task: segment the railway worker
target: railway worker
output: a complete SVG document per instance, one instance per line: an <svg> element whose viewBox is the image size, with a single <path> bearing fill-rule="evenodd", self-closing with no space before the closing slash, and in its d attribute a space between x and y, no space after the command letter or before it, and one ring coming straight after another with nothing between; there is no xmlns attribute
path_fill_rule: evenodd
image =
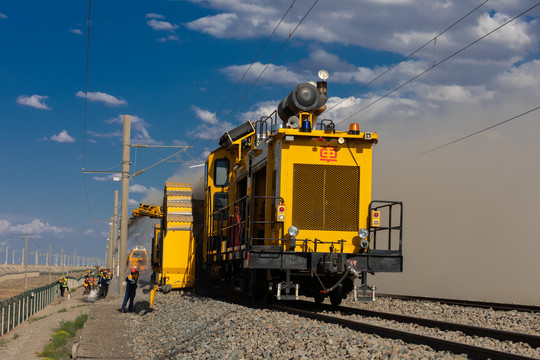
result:
<svg viewBox="0 0 540 360"><path fill-rule="evenodd" d="M86 295L90 293L90 279L89 277L85 277L84 282L84 290L83 295Z"/></svg>
<svg viewBox="0 0 540 360"><path fill-rule="evenodd" d="M61 296L64 297L64 292L65 294L66 289L69 290L67 283L67 279L63 277L60 277L59 281L60 285Z"/></svg>
<svg viewBox="0 0 540 360"><path fill-rule="evenodd" d="M98 299L101 298L106 298L106 297L108 293L108 289L111 278L108 273L108 269L101 269L99 279L98 281L99 285Z"/></svg>
<svg viewBox="0 0 540 360"><path fill-rule="evenodd" d="M122 306L120 310L121 312L125 312L127 310L125 309L128 299L130 301L128 309L129 313L133 311L133 304L134 298L136 294L137 285L137 281L139 277L139 273L136 267L132 267L130 275L126 277L126 290L125 295Z"/></svg>

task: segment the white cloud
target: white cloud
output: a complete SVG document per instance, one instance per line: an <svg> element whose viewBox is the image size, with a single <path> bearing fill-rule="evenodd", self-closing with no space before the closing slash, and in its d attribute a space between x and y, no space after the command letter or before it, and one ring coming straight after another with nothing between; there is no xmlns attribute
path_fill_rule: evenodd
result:
<svg viewBox="0 0 540 360"><path fill-rule="evenodd" d="M127 103L125 100L117 98L111 95L101 92L88 92L87 97L89 101L94 102L103 102L105 105L114 107L117 106L126 105ZM77 91L76 96L81 98L85 98L85 93L82 91Z"/></svg>
<svg viewBox="0 0 540 360"><path fill-rule="evenodd" d="M540 82L540 60L534 60L522 64L518 67L511 68L498 76L496 80L498 87L504 87L516 89L527 89L533 93L537 94L540 90L539 86Z"/></svg>
<svg viewBox="0 0 540 360"><path fill-rule="evenodd" d="M132 193L147 194L152 188L150 188L150 189L142 185L138 184L133 184L129 186L129 190L131 194Z"/></svg>
<svg viewBox="0 0 540 360"><path fill-rule="evenodd" d="M77 35L84 35L82 31L78 29L69 29L69 31Z"/></svg>
<svg viewBox="0 0 540 360"><path fill-rule="evenodd" d="M193 104L192 109L195 113L196 116L205 123L210 124L216 124L218 123L218 119L216 118L216 114L211 112L207 110L202 109L194 105Z"/></svg>
<svg viewBox="0 0 540 360"><path fill-rule="evenodd" d="M94 233L94 230L92 229L87 229L84 233L85 235L89 235Z"/></svg>
<svg viewBox="0 0 540 360"><path fill-rule="evenodd" d="M135 115L131 115L131 144L157 145L162 145L162 142L154 140L150 135L148 129L151 126L145 120ZM116 124L123 125L123 119L124 115L119 115L115 118L110 119L105 122L111 124ZM114 132L117 133L121 137L123 133L119 132Z"/></svg>
<svg viewBox="0 0 540 360"><path fill-rule="evenodd" d="M289 69L285 66L270 64L260 78L259 81L270 83L287 84L297 84L307 80L305 75L303 76ZM227 77L234 81L235 81L241 78L249 66L250 65L234 65L226 67L221 70ZM244 81L249 82L255 80L264 69L266 65L256 61L251 67L249 71L245 76Z"/></svg>
<svg viewBox="0 0 540 360"><path fill-rule="evenodd" d="M147 18L162 19L166 18L163 15L154 13L148 13L144 16Z"/></svg>
<svg viewBox="0 0 540 360"><path fill-rule="evenodd" d="M355 45L368 49L398 53L403 55L408 54L445 29L450 24L475 8L470 2L419 0L415 1L405 0L365 1L360 4L357 0L344 0L337 2L319 2L313 9L292 36L293 41ZM242 39L267 37L275 27L291 3L286 0L277 0L270 2L252 0L249 4L239 1L208 0L198 1L192 0L203 7L211 9L217 15L210 15L199 18L185 24L188 29L212 35L217 38L231 38ZM493 1L486 4L472 14L464 21L437 39L437 55L443 57L468 44L527 7L526 1ZM502 49L511 49L524 56L527 51L535 50L539 24L532 13L532 18L519 18L499 31L482 41L492 47L494 42L502 47L492 50L502 56L509 56ZM276 40L281 41L287 38L311 5L307 3L296 3L288 12L275 34ZM463 58L485 58L485 48L480 51L468 51L460 55ZM414 55L421 58L433 57L433 45Z"/></svg>
<svg viewBox="0 0 540 360"><path fill-rule="evenodd" d="M31 95L33 96L20 95L17 99L17 104L33 107L39 109L49 110L51 109L44 101L48 99L48 97L43 95Z"/></svg>
<svg viewBox="0 0 540 360"><path fill-rule="evenodd" d="M28 233L29 235L36 236L47 233L58 234L69 232L73 232L73 229L65 227L51 226L48 222L44 222L38 219L33 219L30 223L26 224L13 225L9 221L0 219L0 234L21 234Z"/></svg>
<svg viewBox="0 0 540 360"><path fill-rule="evenodd" d="M510 23L501 30L495 32L485 39L486 43L496 44L505 48L509 48L513 50L518 50L533 44L535 35L527 33L529 26L524 22L518 20ZM475 29L476 35L479 37L484 35L506 22L511 18L507 15L498 13L491 15L486 13L481 15L478 20L478 24Z"/></svg>
<svg viewBox="0 0 540 360"><path fill-rule="evenodd" d="M243 38L241 37L247 38L251 37L251 31L244 33L235 31L233 35L230 31L237 22L238 18L238 15L233 13L225 13L211 16L207 16L188 23L186 25L189 29L198 31L212 35L218 38L228 38L232 37Z"/></svg>
<svg viewBox="0 0 540 360"><path fill-rule="evenodd" d="M118 137L122 137L123 133L122 130L117 130L113 132L105 133L101 133L90 130L86 132L88 134L95 137L100 138L107 138Z"/></svg>
<svg viewBox="0 0 540 360"><path fill-rule="evenodd" d="M272 112L276 110L278 105L280 101L276 100L274 101L266 101L260 102L256 104L248 111L239 115L240 119L244 122L248 120L255 121L259 119L264 116L269 116Z"/></svg>
<svg viewBox="0 0 540 360"><path fill-rule="evenodd" d="M0 19L7 19L8 18L7 15L3 14L5 13L0 12Z"/></svg>
<svg viewBox="0 0 540 360"><path fill-rule="evenodd" d="M213 124L212 126L209 124L199 124L196 128L192 130L187 132L189 137L193 137L206 140L215 139L225 132L235 127L232 123L226 121L219 124Z"/></svg>
<svg viewBox="0 0 540 360"><path fill-rule="evenodd" d="M163 42L172 41L179 42L180 40L180 38L176 35L170 35L166 37L161 37L156 40L159 42Z"/></svg>
<svg viewBox="0 0 540 360"><path fill-rule="evenodd" d="M0 219L0 234L5 233L9 230L10 226L10 222L6 220Z"/></svg>
<svg viewBox="0 0 540 360"><path fill-rule="evenodd" d="M139 207L140 202L134 199L131 199L131 197L128 201L128 207L130 207L134 208Z"/></svg>
<svg viewBox="0 0 540 360"><path fill-rule="evenodd" d="M109 182L116 181L120 181L114 179L121 179L121 173L115 173L105 176L93 176L93 180L101 182L105 182L105 181Z"/></svg>
<svg viewBox="0 0 540 360"><path fill-rule="evenodd" d="M160 31L173 31L178 28L178 25L172 24L168 22L154 19L151 19L147 21L148 26L150 26L153 30Z"/></svg>
<svg viewBox="0 0 540 360"><path fill-rule="evenodd" d="M66 130L62 130L58 135L54 135L50 137L50 140L57 142L64 143L71 143L75 142L75 139L71 136L68 134Z"/></svg>
<svg viewBox="0 0 540 360"><path fill-rule="evenodd" d="M171 41L176 42L180 42L180 38L175 34L175 31L179 26L166 21L160 20L155 19L162 19L166 18L163 15L154 13L147 13L145 17L151 19L147 21L147 25L156 31L160 31L169 32L169 35L160 37L156 39L159 42L165 43Z"/></svg>

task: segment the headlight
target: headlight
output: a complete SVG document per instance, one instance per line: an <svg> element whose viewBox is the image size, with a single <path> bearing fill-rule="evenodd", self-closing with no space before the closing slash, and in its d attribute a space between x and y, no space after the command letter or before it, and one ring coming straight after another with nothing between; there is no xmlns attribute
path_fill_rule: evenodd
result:
<svg viewBox="0 0 540 360"><path fill-rule="evenodd" d="M368 248L369 244L369 243L366 239L362 239L360 245L362 249L364 249Z"/></svg>
<svg viewBox="0 0 540 360"><path fill-rule="evenodd" d="M298 235L299 231L297 227L295 226L290 226L288 230L288 234L292 237L296 237Z"/></svg>
<svg viewBox="0 0 540 360"><path fill-rule="evenodd" d="M358 232L359 237L363 239L367 238L369 234L368 230L364 228L361 228Z"/></svg>

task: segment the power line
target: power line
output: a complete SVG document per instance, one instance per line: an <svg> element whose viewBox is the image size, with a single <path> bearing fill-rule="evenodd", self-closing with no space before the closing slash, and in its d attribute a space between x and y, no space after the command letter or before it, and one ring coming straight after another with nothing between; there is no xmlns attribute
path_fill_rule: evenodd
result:
<svg viewBox="0 0 540 360"><path fill-rule="evenodd" d="M412 159L440 149L471 137L504 124L526 115L531 113L540 109L540 106L539 106L525 112L505 120L490 126L459 138L439 146L435 147L399 161L399 162Z"/></svg>
<svg viewBox="0 0 540 360"><path fill-rule="evenodd" d="M336 126L340 124L344 121L363 111L383 99L387 97L396 91L407 85L421 76L455 56L472 46L503 27L517 19L538 6L540 3L537 3L531 7L507 21L502 24L469 44L453 53L431 67L413 77L387 93L376 100L370 103L354 113L345 118L336 124Z"/></svg>
<svg viewBox="0 0 540 360"><path fill-rule="evenodd" d="M294 29L290 32L288 36L270 60L265 67L245 92L237 103L228 115L227 117L207 143L214 139L216 135L220 132L223 125L231 116L235 112L237 108L244 99L245 97L250 91L263 74L272 63L276 57L286 44L288 41L303 22L318 2L320 0L316 0L298 23Z"/></svg>
<svg viewBox="0 0 540 360"><path fill-rule="evenodd" d="M326 110L328 112L343 102L348 98L352 96L370 85L403 62L407 60L432 42L436 42L436 39L441 36L452 28L470 15L489 1L490 0L485 0L485 1L473 9L465 15L455 22L448 27L433 38L396 63L364 85L358 89L354 91L345 98Z"/></svg>
<svg viewBox="0 0 540 360"><path fill-rule="evenodd" d="M87 114L87 102L88 84L89 62L90 38L91 1L91 0L89 0L88 10L87 33L87 45L86 64L85 87L84 114L83 142L82 166L83 174L83 185L84 189L87 208L89 217L91 217L91 213L88 194L86 179L86 175L84 174L85 164L85 152L86 136Z"/></svg>
<svg viewBox="0 0 540 360"><path fill-rule="evenodd" d="M296 1L297 0L293 0L292 2L276 26L266 40L255 57L251 63L245 71L240 79L236 83L229 93L225 99L221 104L209 122L205 124L197 136L193 140L190 145L192 145L200 138L204 131L206 131L209 123L211 123L216 119L217 115L228 101L239 85L244 79L247 74L264 49L279 27L287 15L293 7Z"/></svg>

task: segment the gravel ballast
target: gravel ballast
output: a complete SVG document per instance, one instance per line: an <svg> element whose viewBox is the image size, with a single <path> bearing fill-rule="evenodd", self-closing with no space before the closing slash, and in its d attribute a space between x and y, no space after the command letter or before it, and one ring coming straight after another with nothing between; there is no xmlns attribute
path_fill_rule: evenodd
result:
<svg viewBox="0 0 540 360"><path fill-rule="evenodd" d="M343 328L337 325L327 324L293 315L261 309L251 308L190 294L174 292L167 294L157 293L153 311L142 316L135 314L125 314L134 347L133 352L136 359L302 359L324 358L343 359L349 358L370 359L465 359L467 356L435 351L427 346L407 344L402 341L388 339Z"/></svg>

